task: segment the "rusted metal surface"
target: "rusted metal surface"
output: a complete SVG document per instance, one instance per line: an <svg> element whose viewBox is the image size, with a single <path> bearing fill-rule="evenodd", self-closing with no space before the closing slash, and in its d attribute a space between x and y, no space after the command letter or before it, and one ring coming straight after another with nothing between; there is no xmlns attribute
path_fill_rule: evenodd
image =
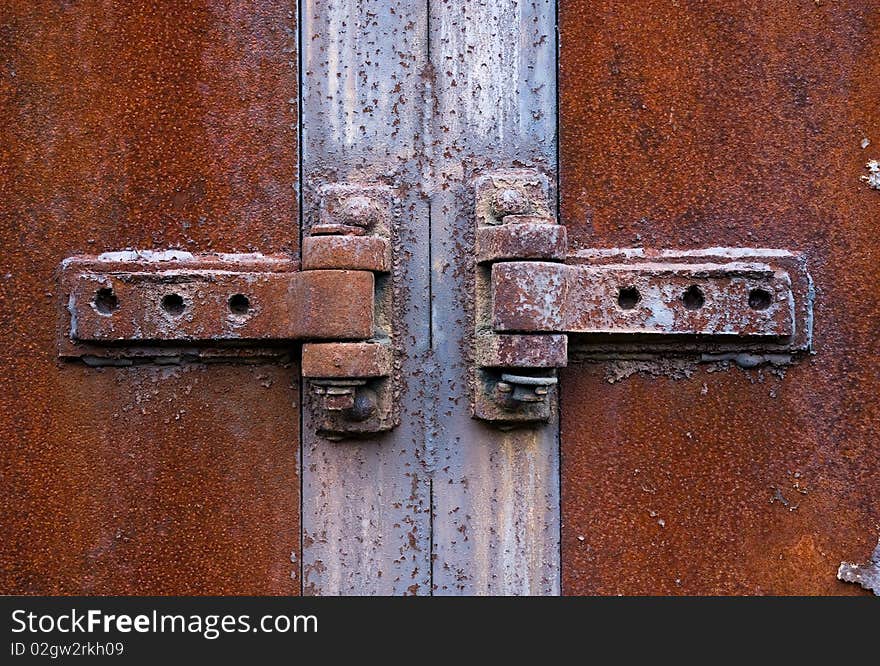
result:
<svg viewBox="0 0 880 666"><path fill-rule="evenodd" d="M553 218L528 217L528 223L520 220L510 221L513 216L507 216L503 225L491 227L487 226L476 228L475 253L477 262L489 262L508 259L531 259L564 260L567 253L567 240L565 227L556 224Z"/></svg>
<svg viewBox="0 0 880 666"><path fill-rule="evenodd" d="M300 590L297 368L278 365L221 364L93 368L57 361L57 267L65 257L127 247L226 252L297 253L296 30L290 2L199 1L161 5L140 0L87 2L13 2L0 7L0 238L5 249L0 274L3 391L0 397L0 505L0 589L4 593L295 594Z"/></svg>
<svg viewBox="0 0 880 666"><path fill-rule="evenodd" d="M392 330L400 353L395 362L402 383L393 390L403 407L399 426L390 432L336 445L310 433L313 427L334 426L333 418L315 400L306 414L303 453L304 586L307 594L430 594L431 573L430 548L430 487L425 450L424 379L430 336L428 206L420 188L425 176L427 134L423 116L427 108L424 75L427 57L426 3L403 0L302 1L303 199L304 224L311 233L363 233L387 228L397 251L393 274L377 279L377 329Z"/></svg>
<svg viewBox="0 0 880 666"><path fill-rule="evenodd" d="M478 367L513 368L545 368L564 367L567 363L567 336L546 334L530 335L504 334L486 334L476 336L475 345L475 361Z"/></svg>
<svg viewBox="0 0 880 666"><path fill-rule="evenodd" d="M795 333L794 302L789 274L762 263L742 262L687 264L672 261L598 266L572 266L543 262L505 262L492 267L492 322L497 331L554 332L631 335L636 334L789 338Z"/></svg>
<svg viewBox="0 0 880 666"><path fill-rule="evenodd" d="M392 373L392 357L391 348L386 344L366 342L355 342L351 343L314 343L302 345L302 373L303 377L322 378L370 378L386 376Z"/></svg>
<svg viewBox="0 0 880 666"><path fill-rule="evenodd" d="M10 399L33 398L33 411L22 401L13 420L17 430L3 432L10 447L4 455L4 529L3 592L46 594L295 594L299 587L299 539L297 465L298 418L292 406L298 399L296 369L275 365L236 366L221 364L96 369L70 363L60 374L49 357L44 361L53 373L30 369L28 389L12 392Z"/></svg>
<svg viewBox="0 0 880 666"><path fill-rule="evenodd" d="M323 236L311 236L303 239L303 270L328 269L345 269L387 272L391 270L391 246L388 240L376 236L327 235Z"/></svg>
<svg viewBox="0 0 880 666"><path fill-rule="evenodd" d="M64 261L61 273L61 302L65 306L70 338L77 341L103 342L186 341L222 341L328 339L366 339L373 334L373 276L371 272L336 270L297 272L274 271L283 260L267 259L263 267L259 261L249 261L247 266L240 266L234 257L227 256L225 262L201 262L198 255L190 260L153 262L104 262L95 258L76 258ZM206 263L214 269L202 269Z"/></svg>
<svg viewBox="0 0 880 666"><path fill-rule="evenodd" d="M431 199L431 359L432 383L420 391L430 463L433 469L434 594L551 594L559 591L558 444L554 413L548 426L504 431L473 419L469 399L475 314L469 304L475 288L474 251L475 203L479 224L500 224L507 215L550 215L556 211L533 196L549 189L552 203L556 161L555 1L465 2L442 0L430 3L431 68L426 75L429 91L430 134L426 138L426 152L434 168L425 184ZM510 167L535 168L548 176L534 176L524 185L516 168L510 179L497 170ZM485 199L474 192L475 182L505 193Z"/></svg>
<svg viewBox="0 0 880 666"><path fill-rule="evenodd" d="M516 332L565 332L568 315L566 305L569 301L568 294L572 287L572 268L555 263L531 261L527 262L504 262L492 266L490 281L491 304L490 319L493 330ZM591 304L591 298L585 304Z"/></svg>
<svg viewBox="0 0 880 666"><path fill-rule="evenodd" d="M474 417L492 422L506 428L527 423L551 421L557 410L557 377L553 369L567 365L567 335L526 335L483 333L476 334L474 341L474 363L471 399Z"/></svg>
<svg viewBox="0 0 880 666"><path fill-rule="evenodd" d="M806 254L816 287L814 355L790 366L739 369L730 362L702 365L635 359L622 380L615 363L574 364L561 372L563 461L563 588L566 593L712 593L845 594L864 591L835 579L840 561L859 562L875 547L880 517L880 404L877 400L880 310L865 290L880 280L880 250L875 229L878 194L859 180L880 139L880 7L867 0L845 0L834 3L689 2L576 0L561 4L560 123L563 221L575 248L636 246L690 248L717 246L783 247Z"/></svg>

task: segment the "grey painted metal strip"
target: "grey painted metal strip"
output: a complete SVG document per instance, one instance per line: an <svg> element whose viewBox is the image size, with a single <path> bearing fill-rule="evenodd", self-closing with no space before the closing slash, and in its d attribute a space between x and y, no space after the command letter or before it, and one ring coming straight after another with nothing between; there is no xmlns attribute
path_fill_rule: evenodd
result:
<svg viewBox="0 0 880 666"><path fill-rule="evenodd" d="M556 46L554 0L511 0L503 2L466 2L430 0L430 46L435 113L430 154L436 171L430 184L431 212L432 329L433 355L437 360L437 395L424 401L432 423L443 425L429 429L429 459L433 463L434 594L558 594L560 590L558 421L536 428L504 432L470 418L468 378L469 337L473 324L465 303L472 291L474 222L472 179L485 171L507 167L534 167L543 170L556 183Z"/></svg>
<svg viewBox="0 0 880 666"><path fill-rule="evenodd" d="M304 225L317 218L317 187L332 182L379 182L396 187L399 240L396 249L402 275L396 287L398 334L404 345L401 425L390 433L357 442L333 442L317 437L307 415L303 425L303 589L306 594L430 594L430 482L425 458L423 404L433 399L422 390L429 349L428 205L420 190L426 153L424 72L427 64L427 11L425 3L406 0L303 0L301 16L302 72L302 167Z"/></svg>

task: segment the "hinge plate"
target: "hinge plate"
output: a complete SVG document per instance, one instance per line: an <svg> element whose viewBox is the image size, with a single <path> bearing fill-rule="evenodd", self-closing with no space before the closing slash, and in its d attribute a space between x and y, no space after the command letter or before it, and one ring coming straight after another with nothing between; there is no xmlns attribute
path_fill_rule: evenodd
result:
<svg viewBox="0 0 880 666"><path fill-rule="evenodd" d="M681 350L700 351L764 350L770 352L806 351L810 344L812 287L801 255L777 250L715 248L707 251L673 251L651 252L627 250L588 251L568 256L566 264L530 261L497 263L492 266L492 328L496 331L530 333L569 333L572 337L571 344L583 352L592 346L606 351L669 350L671 344Z"/></svg>
<svg viewBox="0 0 880 666"><path fill-rule="evenodd" d="M96 257L74 257L63 262L61 270L62 293L64 297L61 356L99 355L124 356L126 348L152 346L241 346L245 343L277 343L308 339L360 340L373 336L373 313L374 275L367 271L337 270L298 271L296 263L286 258L249 255L195 255L176 253L112 253Z"/></svg>

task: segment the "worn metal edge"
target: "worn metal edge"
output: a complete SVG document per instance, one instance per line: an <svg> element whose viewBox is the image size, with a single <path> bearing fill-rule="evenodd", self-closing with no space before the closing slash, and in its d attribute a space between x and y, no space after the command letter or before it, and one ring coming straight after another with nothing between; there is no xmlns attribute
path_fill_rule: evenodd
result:
<svg viewBox="0 0 880 666"><path fill-rule="evenodd" d="M208 271L285 273L299 271L299 261L287 254L235 253L193 253L177 250L146 250L128 249L106 252L96 255L76 255L63 259L56 270L56 282L59 288L55 292L57 319L57 353L59 358L66 361L80 361L91 366L123 366L153 363L171 365L199 362L288 362L291 356L291 345L287 343L258 343L231 339L221 342L176 341L166 343L144 341L121 344L96 343L71 339L72 315L68 306L73 278L76 274L93 272L97 274Z"/></svg>

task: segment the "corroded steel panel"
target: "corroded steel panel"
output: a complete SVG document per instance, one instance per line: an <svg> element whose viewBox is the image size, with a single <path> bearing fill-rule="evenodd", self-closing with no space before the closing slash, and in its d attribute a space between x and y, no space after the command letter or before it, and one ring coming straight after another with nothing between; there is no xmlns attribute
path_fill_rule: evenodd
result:
<svg viewBox="0 0 880 666"><path fill-rule="evenodd" d="M0 394L0 515L0 590L4 593L295 594L300 590L297 368L283 365L202 364L97 368L57 360L57 268L65 257L125 248L298 254L297 183L295 23L290 3L199 0L186 3L87 0L83 2L6 2L0 9L0 162L0 239L3 249L0 365L5 389Z"/></svg>
<svg viewBox="0 0 880 666"><path fill-rule="evenodd" d="M876 545L880 520L880 406L877 400L880 312L867 287L880 281L880 248L876 232L878 192L861 179L880 142L880 7L868 0L817 3L722 0L711 3L640 1L574 0L560 4L561 50L560 74L561 210L573 247L779 247L803 252L816 285L814 354L793 365L753 365L751 358L698 364L687 358L640 358L589 364L575 363L561 372L563 483L563 590L568 593L855 593L863 590L835 578L841 562L863 562Z"/></svg>

